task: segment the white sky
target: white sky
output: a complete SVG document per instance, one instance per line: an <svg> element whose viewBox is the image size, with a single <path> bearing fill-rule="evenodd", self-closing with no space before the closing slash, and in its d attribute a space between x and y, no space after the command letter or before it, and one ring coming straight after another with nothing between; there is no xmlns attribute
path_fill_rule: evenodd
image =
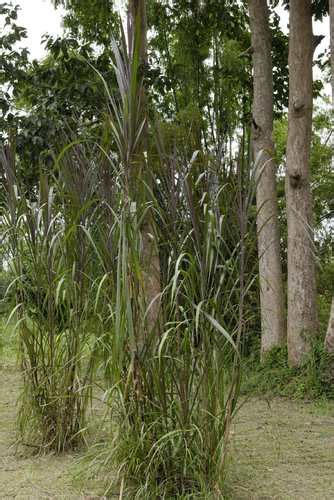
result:
<svg viewBox="0 0 334 500"><path fill-rule="evenodd" d="M13 0L13 3L20 5L21 10L19 11L18 18L18 24L26 28L28 33L28 38L21 44L28 47L32 58L41 58L45 53L44 49L41 44L41 38L43 34L47 33L51 35L58 35L62 33L61 20L62 9L55 10L50 0Z"/></svg>

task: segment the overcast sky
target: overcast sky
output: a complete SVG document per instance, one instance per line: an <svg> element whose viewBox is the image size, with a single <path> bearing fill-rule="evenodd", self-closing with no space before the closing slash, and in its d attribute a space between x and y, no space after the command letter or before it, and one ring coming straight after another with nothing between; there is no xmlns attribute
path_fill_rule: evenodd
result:
<svg viewBox="0 0 334 500"><path fill-rule="evenodd" d="M55 10L50 0L14 0L13 3L20 5L21 10L18 15L18 24L26 28L28 33L28 38L22 43L28 47L32 58L41 58L45 53L41 44L41 38L43 34L48 33L52 35L56 35L62 33L61 23L62 11L59 9Z"/></svg>
<svg viewBox="0 0 334 500"><path fill-rule="evenodd" d="M28 34L28 38L25 42L29 49L32 58L42 58L45 52L41 44L41 38L43 34L48 33L52 35L62 34L61 22L63 10L59 9L55 10L50 0L17 0L13 2L20 5L21 9L18 20L19 24L27 28ZM325 38L317 51L322 51L329 46L329 22L327 17L322 23L318 22L313 24L314 33L318 35L323 34ZM287 33L288 18L288 14L282 7L278 9L280 15L283 30ZM121 3L119 0L115 3Z"/></svg>

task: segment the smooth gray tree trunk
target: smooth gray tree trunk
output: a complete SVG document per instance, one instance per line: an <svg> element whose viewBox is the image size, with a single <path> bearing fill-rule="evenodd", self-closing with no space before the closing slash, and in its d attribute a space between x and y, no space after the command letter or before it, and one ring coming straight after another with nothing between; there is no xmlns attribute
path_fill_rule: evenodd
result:
<svg viewBox="0 0 334 500"><path fill-rule="evenodd" d="M334 0L329 0L329 5L330 27L330 51L331 57L330 55L331 63L331 74L332 96L332 109L334 112Z"/></svg>
<svg viewBox="0 0 334 500"><path fill-rule="evenodd" d="M330 37L331 71L332 99L332 113L334 118L334 0L329 0L330 29ZM328 326L325 339L325 349L330 353L334 353L334 298L333 296ZM332 159L332 167L334 167L334 156ZM332 144L334 145L333 137L332 139Z"/></svg>
<svg viewBox="0 0 334 500"><path fill-rule="evenodd" d="M330 314L327 330L325 340L325 348L328 353L333 354L334 354L334 296L332 299Z"/></svg>
<svg viewBox="0 0 334 500"><path fill-rule="evenodd" d="M310 184L310 155L312 124L312 109L313 105L312 86L312 61L313 57L311 0L290 0L289 70L289 102L286 187L288 236L288 316L287 320L288 354L290 366L300 366L304 356L310 349L311 336L315 334L317 328L315 276L315 265L312 220L312 200Z"/></svg>
<svg viewBox="0 0 334 500"><path fill-rule="evenodd" d="M257 221L261 315L261 358L274 347L282 345L286 340L283 283L280 253L280 244L276 182L276 166L273 158L274 150L273 137L273 77L271 47L272 43L267 0L249 0L249 10L252 48L254 93L252 110L253 120L252 140L254 157L257 173L256 197L257 201Z"/></svg>

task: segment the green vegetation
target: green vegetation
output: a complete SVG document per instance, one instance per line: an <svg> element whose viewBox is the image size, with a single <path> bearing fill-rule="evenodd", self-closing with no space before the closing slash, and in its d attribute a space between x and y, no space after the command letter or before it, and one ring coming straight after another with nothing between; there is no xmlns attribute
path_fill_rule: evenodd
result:
<svg viewBox="0 0 334 500"><path fill-rule="evenodd" d="M333 356L326 352L324 348L322 339L318 339L312 346L312 350L307 356L303 364L300 368L292 368L288 366L286 348L276 348L269 353L263 363L259 363L259 361L252 358L246 359L244 370L244 382L242 386L242 393L249 395L264 395L267 397L273 397L277 396L310 400L328 398L332 399L334 396L334 385Z"/></svg>
<svg viewBox="0 0 334 500"><path fill-rule="evenodd" d="M324 344L334 284L333 237L332 117L324 100L314 113L313 120L310 154L291 182L291 166L286 170L291 119L288 113L288 39L281 29L275 6L270 4L265 28L270 40L269 121L256 123L254 109L256 81L253 34L246 2L129 0L126 34L112 1L53 1L65 7L64 34L59 38L45 37L46 58L32 62L22 45L27 32L17 25L18 7L0 2L0 15L4 28L0 40L0 231L0 370L6 384L0 397L0 413L5 415L7 430L36 481L47 481L41 466L51 458L50 485L42 495L103 495L134 499L247 498L282 494L295 498L292 483L275 488L270 475L281 485L283 448L292 463L301 452L298 416L314 418L317 411L328 415L334 396L334 356ZM276 287L270 280L271 263L261 264L272 239L259 248L264 229L274 226L276 241L282 307L265 310L263 298ZM269 315L282 310L280 325L296 311L302 311L303 322L315 303L318 317L310 331L299 324L296 336L283 326L280 338L263 339L273 333ZM297 213L307 243L295 268L291 270L291 239L291 221L296 214L287 203L286 186L308 214ZM300 286L294 309L287 298L298 279L308 268L309 297ZM23 485L23 495L37 495L21 478L15 455L6 456ZM327 3L312 2L315 18L326 16ZM306 447L310 455L312 442L321 460L330 461L326 450L321 454L319 441L315 439ZM262 225L261 216L271 194L274 208ZM326 493L316 481L309 491L326 499ZM274 186L262 188L270 166ZM326 68L327 56L321 53L316 59L318 66ZM323 82L314 82L314 97L321 95ZM18 494L4 475L8 495ZM2 437L1 452L10 445L9 438ZM13 397L18 400L16 425L14 419ZM322 424L322 436L329 437L329 426ZM260 155L255 155L255 141L260 138ZM287 428L290 413L295 436ZM63 483L60 474L72 466ZM269 413L271 405L279 411L279 416ZM275 424L285 427L275 434ZM313 402L307 411L302 402ZM312 275L316 268L316 292ZM309 498L301 486L301 498ZM307 253L309 268L302 262Z"/></svg>

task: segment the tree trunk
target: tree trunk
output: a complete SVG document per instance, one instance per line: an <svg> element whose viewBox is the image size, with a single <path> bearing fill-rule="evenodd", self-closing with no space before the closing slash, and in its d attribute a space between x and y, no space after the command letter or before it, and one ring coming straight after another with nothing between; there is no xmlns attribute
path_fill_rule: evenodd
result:
<svg viewBox="0 0 334 500"><path fill-rule="evenodd" d="M334 117L334 0L329 0L330 31L330 44L331 66L331 74L332 96L332 113ZM333 296L332 301L330 316L327 330L325 340L325 349L330 353L334 353L334 298ZM334 171L334 156L332 159L332 165ZM332 143L333 145L333 138Z"/></svg>
<svg viewBox="0 0 334 500"><path fill-rule="evenodd" d="M289 70L289 101L286 186L288 238L288 322L287 326L289 362L291 366L300 366L304 355L309 351L311 336L315 333L317 326L315 293L315 273L314 250L312 223L312 199L310 185L310 156L312 121L312 107L313 103L312 88L312 69L313 49L311 0L290 0Z"/></svg>
<svg viewBox="0 0 334 500"><path fill-rule="evenodd" d="M157 243L154 228L154 219L152 210L147 210L140 229L142 245L142 260L141 260L143 284L142 285L146 306L149 309L146 316L148 333L157 327L159 317L160 305L160 294L161 290L160 279L160 261ZM147 120L148 116L147 101L144 82L142 85L140 93L142 116L146 121L143 129L140 143L137 149L134 153L135 159L135 165L130 174L133 178L129 180L132 187L131 195L138 204L150 202L150 198L152 191L152 173L149 169L149 165L147 160L148 140ZM139 42L140 72L144 72L147 64L147 27L146 4L146 0L129 0L128 9L128 24L129 44L130 54L132 54L134 47L136 30L139 30L140 38ZM143 346L144 338L139 338L138 343L139 350Z"/></svg>
<svg viewBox="0 0 334 500"><path fill-rule="evenodd" d="M280 249L275 163L273 159L273 153L274 147L272 135L273 131L273 86L271 44L271 33L269 25L269 15L267 0L249 0L249 8L253 61L253 80L254 92L252 112L253 117L252 143L257 172L256 178L257 220L261 314L261 358L274 347L282 345L286 339L284 311L283 285Z"/></svg>
<svg viewBox="0 0 334 500"><path fill-rule="evenodd" d="M332 299L331 307L330 316L327 329L325 341L325 348L328 353L333 354L334 354L334 296Z"/></svg>
<svg viewBox="0 0 334 500"><path fill-rule="evenodd" d="M332 96L332 109L334 112L334 0L329 0L329 5L330 27L330 51L331 57L330 55L331 61L331 74Z"/></svg>

